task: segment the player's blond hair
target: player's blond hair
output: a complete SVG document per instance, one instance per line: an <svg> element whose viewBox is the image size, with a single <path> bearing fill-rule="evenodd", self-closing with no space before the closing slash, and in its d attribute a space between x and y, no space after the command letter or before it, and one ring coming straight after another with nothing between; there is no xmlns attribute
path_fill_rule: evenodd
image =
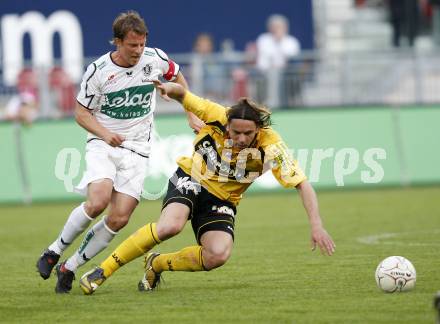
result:
<svg viewBox="0 0 440 324"><path fill-rule="evenodd" d="M116 38L123 40L130 31L132 31L140 35L148 35L148 29L143 19L138 12L134 11L128 11L119 14L115 19L112 26L113 32L113 39L111 42L113 45Z"/></svg>
<svg viewBox="0 0 440 324"><path fill-rule="evenodd" d="M227 113L228 123L233 119L238 119L251 120L255 122L257 126L261 128L268 127L272 124L270 117L271 113L269 109L262 105L258 104L250 99L246 97L244 98L240 98L237 104L231 106Z"/></svg>

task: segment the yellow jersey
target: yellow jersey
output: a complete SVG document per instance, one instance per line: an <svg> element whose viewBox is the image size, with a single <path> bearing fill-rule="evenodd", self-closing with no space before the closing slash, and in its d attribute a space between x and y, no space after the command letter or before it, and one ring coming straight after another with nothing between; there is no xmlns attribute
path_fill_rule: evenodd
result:
<svg viewBox="0 0 440 324"><path fill-rule="evenodd" d="M187 91L183 101L184 109L193 113L206 123L197 135L194 141L194 151L192 157L180 157L177 162L181 169L199 183L212 194L223 200L227 200L237 206L243 193L251 184L257 178L270 169L277 180L285 188L295 187L306 179L305 175L289 152L287 147L278 133L270 127L261 128L249 148L243 149L234 148L226 130L227 120L226 112L229 108L199 97Z"/></svg>

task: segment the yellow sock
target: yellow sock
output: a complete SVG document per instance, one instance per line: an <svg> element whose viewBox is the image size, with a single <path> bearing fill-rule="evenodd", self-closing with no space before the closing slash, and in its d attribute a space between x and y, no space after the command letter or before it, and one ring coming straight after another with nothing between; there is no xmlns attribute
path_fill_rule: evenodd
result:
<svg viewBox="0 0 440 324"><path fill-rule="evenodd" d="M104 271L104 275L107 279L110 276L123 265L142 255L161 242L158 237L156 229L156 223L149 223L139 229L116 248L107 259L102 262L100 266Z"/></svg>
<svg viewBox="0 0 440 324"><path fill-rule="evenodd" d="M203 263L202 250L202 246L190 246L192 247L187 247L175 253L161 254L155 258L154 258L152 266L154 271L159 273L163 271L201 271L205 270Z"/></svg>

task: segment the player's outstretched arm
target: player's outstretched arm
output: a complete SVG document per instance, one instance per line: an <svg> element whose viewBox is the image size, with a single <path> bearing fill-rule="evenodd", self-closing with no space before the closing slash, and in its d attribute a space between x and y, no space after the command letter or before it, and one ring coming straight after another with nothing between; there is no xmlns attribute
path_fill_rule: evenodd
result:
<svg viewBox="0 0 440 324"><path fill-rule="evenodd" d="M181 72L179 72L176 77L176 78L173 82L181 85L184 89L189 89L188 84L184 76Z"/></svg>
<svg viewBox="0 0 440 324"><path fill-rule="evenodd" d="M296 187L300 194L303 204L308 216L311 228L311 240L312 250L315 250L317 244L321 251L321 252L330 256L335 252L335 244L331 237L323 227L321 218L319 212L318 202L316 194L313 188L310 183L306 179Z"/></svg>
<svg viewBox="0 0 440 324"><path fill-rule="evenodd" d="M186 89L181 85L176 83L171 82L163 83L158 80L153 81L153 82L160 95L164 100L169 101L173 99L181 103L183 102L184 97L186 93Z"/></svg>
<svg viewBox="0 0 440 324"><path fill-rule="evenodd" d="M205 123L193 113L188 111L186 112L189 126L197 133L199 132L201 128L205 126ZM188 84L186 80L181 72L179 72L174 82L181 85L184 89L188 90Z"/></svg>
<svg viewBox="0 0 440 324"><path fill-rule="evenodd" d="M225 113L226 109L225 107L221 105L193 94L180 85L172 82L162 83L158 80L153 81L153 82L158 92L162 98L169 101L169 100L173 99L181 103L185 111L194 113L202 122L209 122L221 119L226 117Z"/></svg>
<svg viewBox="0 0 440 324"><path fill-rule="evenodd" d="M90 110L83 106L77 102L75 110L75 118L78 124L85 129L95 135L104 140L108 144L115 147L121 145L124 140L124 137L118 134L113 133L101 125L91 113Z"/></svg>

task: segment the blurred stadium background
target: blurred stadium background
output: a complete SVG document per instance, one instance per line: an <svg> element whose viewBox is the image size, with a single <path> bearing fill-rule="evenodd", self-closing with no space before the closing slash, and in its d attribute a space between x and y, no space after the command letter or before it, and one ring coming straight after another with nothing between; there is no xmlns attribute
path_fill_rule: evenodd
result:
<svg viewBox="0 0 440 324"><path fill-rule="evenodd" d="M369 322L381 322L373 313L378 309L391 323L399 308L417 307L403 322L425 322L433 317L428 300L440 286L434 268L439 266L439 218L438 197L440 181L440 108L440 9L437 1L419 0L400 0L404 4L416 3L418 9L411 16L417 26L417 34L412 45L406 25L399 48L392 45L393 32L388 0L275 0L263 2L226 0L213 3L199 0L156 2L66 2L21 0L0 2L0 11L0 223L2 227L2 248L11 248L17 254L11 258L18 268L23 267L28 270L49 237L55 237L73 202L82 199L70 190L80 180L84 167L83 155L86 133L73 120L75 97L84 68L100 55L111 50L111 25L118 12L135 9L144 17L150 32L147 46L162 48L181 66L193 92L228 105L241 96L249 96L268 105L274 112L275 127L286 140L322 199L323 216L346 258L327 266L332 271L330 287L322 295L335 302L346 303L336 275L343 266L365 266L344 285L357 284L371 293L375 264L388 255L403 253L413 262L425 281L409 302L402 297L394 298L388 307L382 296L365 302L371 304L362 315ZM159 200L168 176L175 169L174 158L191 150L192 134L178 105L160 101L156 111L156 138L150 174L145 184L149 200ZM266 31L266 20L272 14L283 14L290 22L290 34L295 36L301 45L301 51L289 60L285 67L265 72L257 67L256 39ZM318 317L316 308L308 304L305 312L297 299L289 312L289 300L275 304L276 296L271 292L272 307L278 311L275 322L289 322L296 318L301 322L362 322L355 313L356 306L353 301L351 313L338 306L322 307L329 317ZM265 235L264 217L258 198L251 197L251 202L243 204L242 236L254 239ZM31 94L38 116L31 124L25 125L7 119L8 106L25 93ZM286 197L269 174L252 187L252 192L265 192L265 202L274 201L275 214L289 214L281 208ZM239 286L240 277L252 276L255 265L246 260L241 273L239 260L233 259L230 271L219 275L226 285L230 274ZM303 298L291 294L295 288L307 298L319 298L300 285L305 282L284 278L276 287L290 298ZM213 52L207 55L198 55L193 49L196 36L206 32L213 38ZM237 321L269 322L272 317L256 310L245 311ZM122 236L128 235L138 224L143 224L150 207L145 203ZM23 284L10 281L6 289L22 306L29 301L17 292L17 287L28 288ZM305 267L319 267L320 271L308 273L314 277L325 271L325 261L299 258ZM4 302L2 306L11 322L15 315L24 322L30 318L14 313L18 304ZM242 241L239 256L267 257L253 250L252 244ZM299 242L308 240L305 220L298 225ZM30 303L38 322L50 313L39 313L42 304ZM38 295L38 289L49 289L34 278L31 299ZM16 232L26 237L29 230L33 234L22 244L10 235ZM12 268L17 282L26 271ZM18 217L23 217L29 229L22 230ZM226 312L220 318L233 322L235 318ZM252 289L254 303L258 305L258 293ZM276 218L273 230L285 223ZM400 235L404 235L404 243L392 241ZM103 320L96 314L83 320ZM202 282L213 280L210 274L202 277ZM253 226L251 214L256 214L257 225ZM303 245L297 248L300 255L307 248ZM374 243L358 242L361 236ZM389 240L383 245L375 244L384 238ZM165 322L176 318L159 317ZM4 267L2 277L10 275ZM118 289L125 285L115 280ZM75 300L78 309L85 305ZM276 276L275 264L270 273ZM188 314L182 322L192 320ZM285 246L294 243L284 239ZM120 278L129 281L127 273ZM257 289L269 289L264 284ZM165 303L169 295L159 300ZM247 282L243 289L254 284Z"/></svg>
<svg viewBox="0 0 440 324"><path fill-rule="evenodd" d="M73 184L78 183L84 167L82 159L85 133L73 121L74 100L84 68L100 55L111 50L111 25L115 16L128 8L137 10L144 16L150 31L148 45L164 49L180 66L194 92L228 105L241 96L249 96L266 104L277 113L273 120L316 187L396 185L435 183L440 181L438 145L439 131L436 127L440 112L436 107L440 100L440 65L435 32L437 5L418 0L418 11L413 15L418 27L414 43L411 47L403 27L401 47L393 47L389 8L389 1L307 0L290 2L278 0L252 7L248 1L208 4L194 0L189 4L173 3L175 12L167 22L163 17L168 8L167 4L156 4L151 8L133 2L103 6L78 3L60 6L50 1L44 1L36 7L32 1L2 2L1 22L0 119L8 120L8 110L19 100L32 102L37 108L37 120L30 128L7 122L0 123L2 138L2 166L0 174L5 184L0 191L0 202L29 202L33 200L78 199L66 189L64 179L69 178ZM157 111L157 140L150 175L150 192L159 193L173 169L175 157L190 150L191 133L185 124L179 105L161 101ZM266 22L269 15L282 13L290 22L290 33L300 42L301 50L282 68L263 70L257 66L258 53L256 43L258 36L266 31ZM210 34L212 47L201 54L194 51L196 37L204 33ZM268 175L252 189L272 189L278 186ZM380 161L383 170L373 170L368 160ZM371 173L370 181L362 181L362 172ZM215 15L199 14L214 11ZM334 174L337 168L343 175ZM39 143L45 143L43 152Z"/></svg>

